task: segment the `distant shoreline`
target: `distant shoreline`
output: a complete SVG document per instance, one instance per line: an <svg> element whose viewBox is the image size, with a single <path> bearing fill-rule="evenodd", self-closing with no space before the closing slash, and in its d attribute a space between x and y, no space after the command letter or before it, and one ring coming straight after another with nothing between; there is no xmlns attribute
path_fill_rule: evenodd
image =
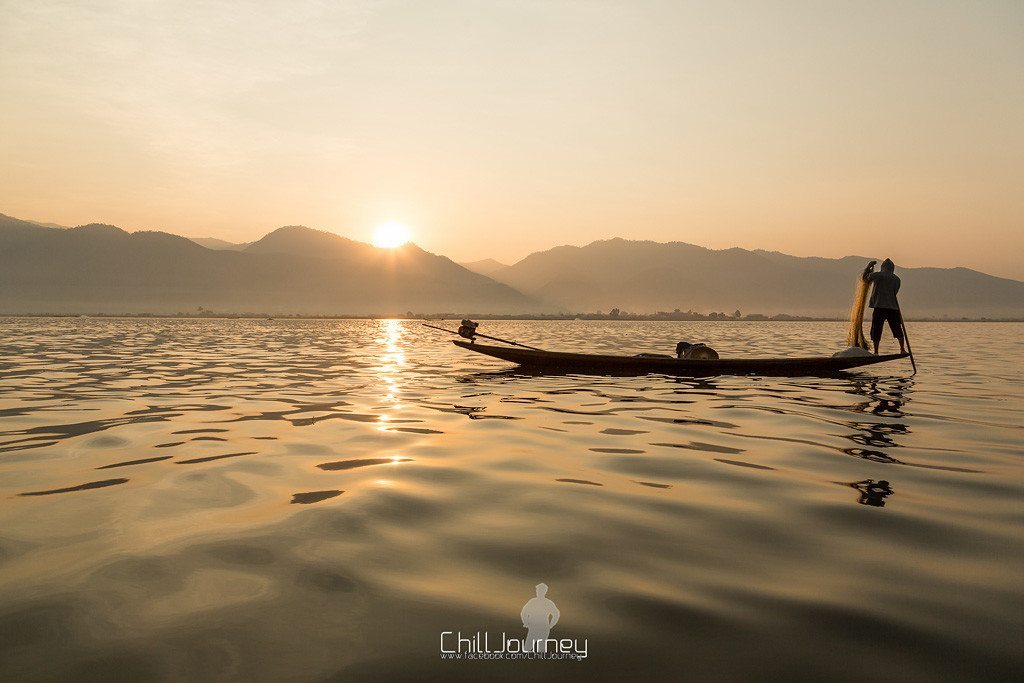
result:
<svg viewBox="0 0 1024 683"><path fill-rule="evenodd" d="M848 322L848 318L835 316L805 316L782 314L769 316L754 314L737 317L721 314L682 313L678 314L620 314L616 316L608 314L493 314L471 313L375 315L359 314L314 315L308 314L212 313L169 314L147 313L102 313L80 314L56 313L0 313L0 318L26 319L39 318L131 319L232 320L373 320L458 321L464 318L493 321L574 321L645 322ZM928 322L1017 323L1024 322L1024 318L955 317L906 317L907 322Z"/></svg>

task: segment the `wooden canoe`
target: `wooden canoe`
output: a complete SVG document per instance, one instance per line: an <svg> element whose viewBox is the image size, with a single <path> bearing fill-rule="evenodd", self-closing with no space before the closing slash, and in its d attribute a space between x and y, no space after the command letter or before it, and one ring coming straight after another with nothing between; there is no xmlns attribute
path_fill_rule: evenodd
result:
<svg viewBox="0 0 1024 683"><path fill-rule="evenodd" d="M659 358L543 351L517 347L486 345L459 339L452 341L455 345L467 350L507 361L530 369L585 374L640 374L655 373L688 376L729 375L763 375L790 376L830 374L854 368L908 357L908 353L849 357L759 358L725 358L714 360L683 360L672 358Z"/></svg>

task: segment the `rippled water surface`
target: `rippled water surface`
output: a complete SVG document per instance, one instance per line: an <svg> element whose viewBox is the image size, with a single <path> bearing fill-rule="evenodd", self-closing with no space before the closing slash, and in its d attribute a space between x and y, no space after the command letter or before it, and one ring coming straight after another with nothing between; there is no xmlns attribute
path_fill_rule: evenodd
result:
<svg viewBox="0 0 1024 683"><path fill-rule="evenodd" d="M905 360L830 378L530 376L451 346L447 338L408 321L0 319L0 679L166 679L325 680L472 678L710 679L811 678L1003 679L1021 673L1024 626L1022 469L1024 324L914 324L910 328L921 371L913 378ZM844 334L840 323L703 323L485 322L481 330L558 350L671 351L677 339L706 340L724 355L794 356L831 354ZM542 580L563 616L551 635L588 640L588 658L580 661L441 661L438 646L442 630L523 637L520 610Z"/></svg>

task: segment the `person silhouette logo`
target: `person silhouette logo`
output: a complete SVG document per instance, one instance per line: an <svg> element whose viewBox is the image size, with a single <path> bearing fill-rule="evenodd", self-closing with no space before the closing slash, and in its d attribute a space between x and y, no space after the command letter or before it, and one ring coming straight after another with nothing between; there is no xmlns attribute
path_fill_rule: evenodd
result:
<svg viewBox="0 0 1024 683"><path fill-rule="evenodd" d="M545 583L540 583L535 587L536 597L530 599L523 607L521 613L522 624L528 631L524 644L524 652L536 652L539 648L546 653L546 644L550 631L558 622L560 615L559 611L554 603L545 597L549 588Z"/></svg>

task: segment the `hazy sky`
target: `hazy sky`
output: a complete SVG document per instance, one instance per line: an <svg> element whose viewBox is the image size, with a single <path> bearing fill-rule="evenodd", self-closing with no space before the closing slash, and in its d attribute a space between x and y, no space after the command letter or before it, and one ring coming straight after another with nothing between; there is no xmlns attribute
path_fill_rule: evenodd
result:
<svg viewBox="0 0 1024 683"><path fill-rule="evenodd" d="M492 256L509 263L535 250L614 236L779 250L800 255L887 255L906 265L964 265L1024 280L1024 1L722 2L413 0L409 2L0 0L0 213L69 225L95 221L245 242L281 225L302 223L368 241L376 225L393 219L409 224L419 245L462 261Z"/></svg>

